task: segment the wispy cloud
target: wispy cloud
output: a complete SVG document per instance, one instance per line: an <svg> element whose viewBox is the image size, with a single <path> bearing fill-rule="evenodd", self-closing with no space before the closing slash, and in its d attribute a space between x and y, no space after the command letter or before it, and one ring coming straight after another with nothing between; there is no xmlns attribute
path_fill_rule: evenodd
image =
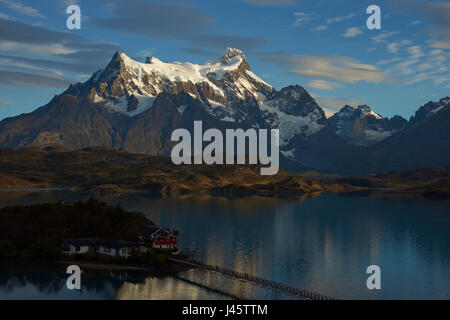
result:
<svg viewBox="0 0 450 320"><path fill-rule="evenodd" d="M327 19L326 22L328 24L336 23L341 22L345 20L349 19L355 16L355 14L351 13L353 14L351 14L344 16L339 16L332 18Z"/></svg>
<svg viewBox="0 0 450 320"><path fill-rule="evenodd" d="M344 34L341 36L349 38L359 36L357 35L363 34L363 30L362 32L361 28L355 27L350 27L352 28L348 28Z"/></svg>
<svg viewBox="0 0 450 320"><path fill-rule="evenodd" d="M296 19L294 23L294 25L300 25L310 21L315 18L315 14L311 13L299 12L294 12L294 15Z"/></svg>
<svg viewBox="0 0 450 320"><path fill-rule="evenodd" d="M19 87L27 87L38 86L42 87L63 88L67 87L72 81L62 76L49 72L44 73L42 72L38 74L32 73L5 71L0 70L0 85Z"/></svg>
<svg viewBox="0 0 450 320"><path fill-rule="evenodd" d="M9 16L5 14L0 12L0 18L3 19L11 20L13 19Z"/></svg>
<svg viewBox="0 0 450 320"><path fill-rule="evenodd" d="M405 39L395 41L391 40L392 37L401 33L398 31L393 31L387 32L385 31L376 36L372 37L372 41L376 43L381 43L385 45L388 52L394 54L398 54L402 48L411 44L413 43L409 40Z"/></svg>
<svg viewBox="0 0 450 320"><path fill-rule="evenodd" d="M316 27L311 29L313 31L322 31L328 29L328 25L341 22L349 19L355 16L356 15L352 13L345 16L337 16L332 18L328 18L326 21L326 24L320 25Z"/></svg>
<svg viewBox="0 0 450 320"><path fill-rule="evenodd" d="M402 47L409 45L412 43L410 40L404 39L404 40L388 43L390 42L386 42L386 46L389 53L398 54L400 51Z"/></svg>
<svg viewBox="0 0 450 320"><path fill-rule="evenodd" d="M400 45L399 43L394 43L396 42L387 44L387 48L390 53L399 53Z"/></svg>
<svg viewBox="0 0 450 320"><path fill-rule="evenodd" d="M403 59L398 57L396 58L394 58L382 60L377 63L379 65L384 65L389 64L400 61Z"/></svg>
<svg viewBox="0 0 450 320"><path fill-rule="evenodd" d="M278 53L267 54L262 58L268 61L276 63L286 68L288 73L319 79L335 80L339 82L354 83L361 81L376 83L389 80L389 74L379 70L375 65L365 64L345 56L329 55L296 55L276 52Z"/></svg>
<svg viewBox="0 0 450 320"><path fill-rule="evenodd" d="M20 14L23 15L40 18L44 18L46 17L42 14L36 9L29 6L27 6L16 0L12 1L13 0L0 0L0 4L4 6L10 10Z"/></svg>
<svg viewBox="0 0 450 320"><path fill-rule="evenodd" d="M328 27L327 25L322 25L318 26L310 30L317 31L323 31L329 28Z"/></svg>
<svg viewBox="0 0 450 320"><path fill-rule="evenodd" d="M412 26L417 25L423 23L419 20L413 20L415 21L411 21L408 25Z"/></svg>
<svg viewBox="0 0 450 320"><path fill-rule="evenodd" d="M7 86L45 86L57 88L65 87L71 82L69 78L82 74L91 73L104 66L111 58L113 52L119 49L116 45L104 43L94 43L73 33L55 31L43 27L0 18L0 48L2 52L0 56L1 84ZM70 77L64 75L65 72L70 73ZM26 57L27 53L32 58Z"/></svg>
<svg viewBox="0 0 450 320"><path fill-rule="evenodd" d="M383 32L376 36L372 37L372 39L374 42L381 43L385 43L389 41L385 40L395 35L401 33L397 31L392 31L390 32Z"/></svg>
<svg viewBox="0 0 450 320"><path fill-rule="evenodd" d="M307 86L309 88L321 90L334 90L334 89L342 87L342 85L338 83L323 80L317 79L319 80L313 80L308 83Z"/></svg>
<svg viewBox="0 0 450 320"><path fill-rule="evenodd" d="M379 62L378 65L385 64L390 66L386 71L396 75L404 84L409 85L415 84L420 82L427 81L432 84L441 86L450 82L450 78L448 74L450 67L448 62L448 58L443 50L436 49L432 49L427 52L425 47L418 45L413 45L406 47L405 54L397 58L384 60Z"/></svg>

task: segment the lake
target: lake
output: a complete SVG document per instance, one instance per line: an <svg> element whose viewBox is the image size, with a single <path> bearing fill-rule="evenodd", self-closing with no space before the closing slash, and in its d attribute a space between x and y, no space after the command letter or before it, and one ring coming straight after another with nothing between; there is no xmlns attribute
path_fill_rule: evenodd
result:
<svg viewBox="0 0 450 320"><path fill-rule="evenodd" d="M182 199L159 199L138 195L100 196L102 200L112 204L120 203L125 209L143 212L157 224L180 230L179 248L200 261L256 275L267 279L341 299L450 299L450 206L430 201L411 199L391 199L356 196L328 195L297 201L255 198L233 199L202 197L190 197ZM149 275L85 273L82 278L82 291L70 291L65 288L66 275L61 267L40 264L14 265L3 263L0 267L0 299L231 299L235 298L258 299L296 299L288 295L199 270L192 270L175 275ZM0 191L0 208L7 205L80 200L89 196L68 191ZM371 265L378 265L381 269L381 290L368 290L366 284L367 277L366 268Z"/></svg>

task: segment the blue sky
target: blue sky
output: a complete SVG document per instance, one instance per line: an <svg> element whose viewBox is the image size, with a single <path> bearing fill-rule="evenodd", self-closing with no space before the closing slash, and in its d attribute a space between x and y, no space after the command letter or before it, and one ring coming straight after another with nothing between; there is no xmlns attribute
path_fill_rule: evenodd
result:
<svg viewBox="0 0 450 320"><path fill-rule="evenodd" d="M200 63L219 56L227 46L243 49L254 72L277 89L292 84L303 85L330 114L345 105L369 104L377 113L389 117L399 114L408 119L421 104L450 95L450 2L414 0L388 0L376 1L354 0L230 0L226 1L210 0L127 0L56 0L52 1L0 0L0 119L32 111L63 91L72 82L84 81L95 71L105 66L116 50L123 51L133 58L143 60L148 55L153 55L164 61L188 61ZM66 8L71 4L79 4L82 14L81 30L67 30L66 25ZM374 3L381 7L381 30L368 30L366 8Z"/></svg>

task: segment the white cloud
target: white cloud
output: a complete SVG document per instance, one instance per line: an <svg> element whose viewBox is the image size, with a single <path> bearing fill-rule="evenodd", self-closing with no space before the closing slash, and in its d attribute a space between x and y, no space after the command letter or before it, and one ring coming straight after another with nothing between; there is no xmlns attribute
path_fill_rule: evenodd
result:
<svg viewBox="0 0 450 320"><path fill-rule="evenodd" d="M388 64L402 60L402 58L391 58L393 59L388 59L380 61L376 64L380 65L383 65Z"/></svg>
<svg viewBox="0 0 450 320"><path fill-rule="evenodd" d="M0 12L0 18L8 20L11 20L11 17L5 14Z"/></svg>
<svg viewBox="0 0 450 320"><path fill-rule="evenodd" d="M313 19L316 16L312 13L299 12L295 12L294 15L296 18L296 22L295 20L294 25L300 25L309 21Z"/></svg>
<svg viewBox="0 0 450 320"><path fill-rule="evenodd" d="M0 41L0 50L3 51L10 51L8 52L17 51L26 52L34 54L42 55L53 54L68 54L77 52L77 50L71 49L66 47L62 44L55 43L53 44L34 44L22 43L7 41Z"/></svg>
<svg viewBox="0 0 450 320"><path fill-rule="evenodd" d="M313 80L308 83L307 86L308 87L313 89L324 90L333 90L336 88L342 87L342 85L338 83L328 81L317 79L318 80Z"/></svg>
<svg viewBox="0 0 450 320"><path fill-rule="evenodd" d="M346 32L343 35L343 37L355 37L363 33L363 32L360 28L356 27L351 27L353 28L348 28Z"/></svg>
<svg viewBox="0 0 450 320"><path fill-rule="evenodd" d="M405 39L397 42L392 42L390 43L386 41L385 43L388 51L389 53L398 54L403 46L411 45L413 43L409 40Z"/></svg>
<svg viewBox="0 0 450 320"><path fill-rule="evenodd" d="M350 14L346 16L339 16L332 18L327 19L326 22L328 24L336 23L341 22L348 19L349 19L356 15L354 14Z"/></svg>
<svg viewBox="0 0 450 320"><path fill-rule="evenodd" d="M41 18L45 18L45 16L41 14L38 10L33 8L29 6L27 6L16 0L15 1L9 0L0 0L0 4L2 4L10 10L11 10L20 14L33 17Z"/></svg>
<svg viewBox="0 0 450 320"><path fill-rule="evenodd" d="M341 82L353 83L361 81L372 82L376 83L386 81L388 74L378 70L375 66L361 63L348 57L340 56L314 55L280 55L275 58L281 64L286 66L290 69L290 73L296 74L308 77L320 78L324 79L335 80Z"/></svg>
<svg viewBox="0 0 450 320"><path fill-rule="evenodd" d="M421 47L417 45L413 46L411 46L407 48L408 53L412 56L410 57L416 59L424 56L424 52L423 54Z"/></svg>
<svg viewBox="0 0 450 320"><path fill-rule="evenodd" d="M386 40L398 34L401 33L397 31L393 31L391 32L383 32L376 36L372 37L372 40L376 43L381 43L385 44L387 49L389 53L398 54L403 46L411 45L412 43L409 39L404 39L400 41L390 41Z"/></svg>
<svg viewBox="0 0 450 320"><path fill-rule="evenodd" d="M329 27L326 25L322 25L318 26L312 29L314 31L322 31L327 29Z"/></svg>
<svg viewBox="0 0 450 320"><path fill-rule="evenodd" d="M450 43L445 42L441 41L443 42L435 42L430 45L430 47L434 48L443 49L450 49Z"/></svg>
<svg viewBox="0 0 450 320"><path fill-rule="evenodd" d="M411 22L410 21L409 25L412 26L420 24L422 22L419 20L415 20Z"/></svg>
<svg viewBox="0 0 450 320"><path fill-rule="evenodd" d="M387 41L386 39L391 37L395 35L400 33L401 32L394 31L392 32L383 32L376 36L372 37L372 39L374 42L381 43L386 43Z"/></svg>
<svg viewBox="0 0 450 320"><path fill-rule="evenodd" d="M435 49L437 50L432 50L430 53L430 55L438 55L443 54L443 50Z"/></svg>
<svg viewBox="0 0 450 320"><path fill-rule="evenodd" d="M395 43L389 43L387 46L388 51L391 53L399 53L400 45L401 44L397 43L393 42Z"/></svg>
<svg viewBox="0 0 450 320"><path fill-rule="evenodd" d="M413 45L406 48L407 55L395 59L385 60L386 64L396 61L402 61L385 70L388 73L394 74L401 79L404 84L410 85L425 81L441 87L446 83L450 81L448 74L449 67L448 58L443 50L434 49L425 54L423 46ZM382 60L377 64L383 64Z"/></svg>

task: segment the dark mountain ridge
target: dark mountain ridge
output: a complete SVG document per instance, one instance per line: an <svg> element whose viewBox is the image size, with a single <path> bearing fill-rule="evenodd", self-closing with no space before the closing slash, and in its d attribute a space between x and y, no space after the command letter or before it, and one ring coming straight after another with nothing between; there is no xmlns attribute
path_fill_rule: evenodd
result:
<svg viewBox="0 0 450 320"><path fill-rule="evenodd" d="M95 72L88 81L72 85L63 93L54 97L48 104L30 113L6 119L0 122L0 147L6 148L39 147L62 145L72 150L95 146L101 146L154 155L169 155L173 144L170 140L171 133L178 128L192 129L194 120L202 120L204 129L215 128L222 130L229 128L278 128L280 132L281 163L292 171L315 170L331 173L352 174L362 174L450 165L449 151L450 143L450 98L446 97L437 102L430 102L421 107L409 122L399 116L388 119L376 114L367 106L352 107L347 105L330 118L326 118L323 110L303 87L296 85L276 90L253 73L244 55L240 50L228 48L222 56L203 65L196 65L188 63L167 63L152 57L141 63L134 61L123 53L116 53L105 69Z"/></svg>

